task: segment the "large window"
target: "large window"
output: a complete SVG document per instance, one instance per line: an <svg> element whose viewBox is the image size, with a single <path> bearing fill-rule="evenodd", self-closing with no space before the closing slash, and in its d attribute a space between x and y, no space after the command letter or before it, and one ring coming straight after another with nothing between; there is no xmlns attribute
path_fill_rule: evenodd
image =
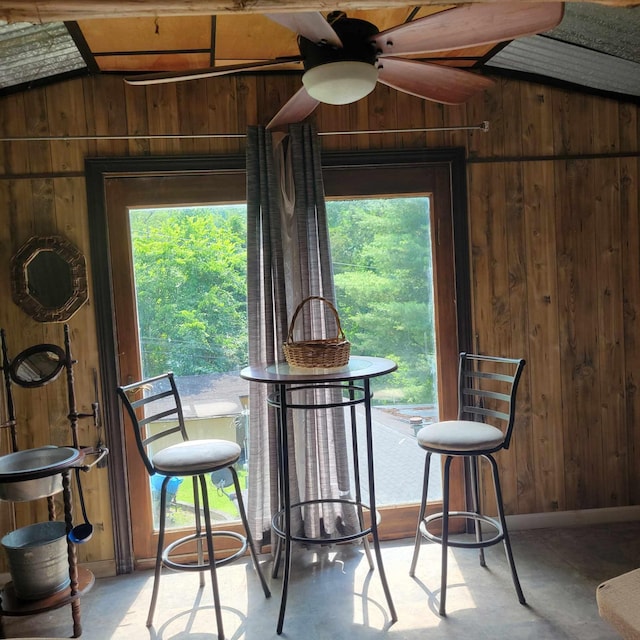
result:
<svg viewBox="0 0 640 640"><path fill-rule="evenodd" d="M237 374L247 361L246 272L246 209L243 204L199 207L131 209L129 216L142 376L149 377L173 370L183 401L187 428L192 438L220 437L237 441L244 451L238 470L243 486L247 484L247 385ZM429 197L329 200L327 207L338 308L354 353L391 358L399 364L397 373L373 381L379 497L379 506L414 503L419 501L423 455L415 445L415 433L422 423L437 417L436 347L434 321L429 201ZM193 498L190 478L174 478L169 485L168 526L180 528L193 521ZM229 473L211 477L210 499L214 520L225 522L238 516ZM150 478L154 523L157 529L161 477ZM438 467L434 465L433 498L439 498Z"/></svg>

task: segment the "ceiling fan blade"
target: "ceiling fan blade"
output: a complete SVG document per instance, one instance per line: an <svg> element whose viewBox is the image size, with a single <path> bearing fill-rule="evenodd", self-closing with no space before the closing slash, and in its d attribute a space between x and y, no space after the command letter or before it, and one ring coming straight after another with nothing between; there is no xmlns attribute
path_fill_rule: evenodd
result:
<svg viewBox="0 0 640 640"><path fill-rule="evenodd" d="M266 129L277 129L282 128L289 124L300 122L313 112L320 102L309 95L303 86L301 89L289 99L268 124Z"/></svg>
<svg viewBox="0 0 640 640"><path fill-rule="evenodd" d="M173 72L164 72L152 73L126 77L125 82L132 85L147 85L176 82L213 77L239 72L257 70L265 67L301 61L301 56L290 56L259 62L247 63Z"/></svg>
<svg viewBox="0 0 640 640"><path fill-rule="evenodd" d="M397 26L377 34L374 39L381 56L394 56L442 51L498 42L546 31L556 26L562 19L564 11L564 3L558 2L520 3L522 2L503 2L462 5Z"/></svg>
<svg viewBox="0 0 640 640"><path fill-rule="evenodd" d="M320 12L302 12L300 13L287 13L265 14L266 17L286 27L307 39L317 44L322 43L326 43L338 48L342 48L343 44L337 34Z"/></svg>
<svg viewBox="0 0 640 640"><path fill-rule="evenodd" d="M399 58L388 57L380 61L378 81L386 85L406 93L429 100L446 104L461 104L479 92L493 85L493 81L483 76L452 67Z"/></svg>

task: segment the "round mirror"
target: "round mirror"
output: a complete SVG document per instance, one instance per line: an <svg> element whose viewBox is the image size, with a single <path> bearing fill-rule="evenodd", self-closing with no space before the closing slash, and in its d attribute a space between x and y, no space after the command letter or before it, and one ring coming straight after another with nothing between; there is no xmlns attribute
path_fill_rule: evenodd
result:
<svg viewBox="0 0 640 640"><path fill-rule="evenodd" d="M16 253L11 262L11 280L13 300L36 321L45 322L60 322L68 320L88 299L86 265L84 257L75 246L65 239L58 236L33 237Z"/></svg>
<svg viewBox="0 0 640 640"><path fill-rule="evenodd" d="M51 344L41 344L27 348L14 358L10 366L10 375L14 382L23 387L35 387L42 386L54 380L65 366L66 362L66 353L61 347Z"/></svg>

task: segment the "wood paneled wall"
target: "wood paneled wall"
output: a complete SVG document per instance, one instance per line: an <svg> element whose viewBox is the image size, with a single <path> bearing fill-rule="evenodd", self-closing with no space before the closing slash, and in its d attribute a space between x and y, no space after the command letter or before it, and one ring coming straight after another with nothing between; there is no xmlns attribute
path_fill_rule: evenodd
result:
<svg viewBox="0 0 640 640"><path fill-rule="evenodd" d="M422 101L380 85L370 97L350 106L319 108L315 116L319 132L444 127L490 122L490 131L444 131L322 137L324 150L464 146L467 150L473 322L476 346L482 352L525 357L528 361L520 393L520 415L511 452L500 456L508 512L520 514L640 504L640 401L635 392L640 369L640 268L638 106L517 81L497 80L494 88L463 106L449 107ZM125 86L120 78L109 76L72 80L0 99L0 134L6 137L25 136L243 133L247 125L266 122L299 86L298 76L229 77L145 88ZM0 148L0 325L6 329L12 354L35 342L63 342L61 325L34 323L10 301L9 257L33 234L63 233L86 254L90 265L84 168L85 157L243 152L243 139L211 139L2 142ZM67 442L64 384L57 382L39 391L16 391L21 447ZM93 398L92 370L98 369L98 349L92 300L71 319L79 411L88 411ZM111 561L113 557L107 473L96 468L85 478L92 519L102 532L79 549L80 561ZM27 503L15 509L18 526L43 518L41 508ZM90 423L82 423L81 443L94 444L98 436ZM0 506L0 534L12 526L8 506Z"/></svg>

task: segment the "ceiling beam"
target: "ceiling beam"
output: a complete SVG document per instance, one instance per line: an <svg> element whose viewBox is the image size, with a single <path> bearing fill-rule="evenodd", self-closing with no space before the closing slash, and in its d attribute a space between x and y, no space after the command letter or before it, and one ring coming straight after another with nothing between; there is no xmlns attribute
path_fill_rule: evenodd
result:
<svg viewBox="0 0 640 640"><path fill-rule="evenodd" d="M250 13L258 14L305 11L320 11L362 9L383 9L416 6L406 0L205 0L27 0L17 1L0 0L0 19L10 23L17 22L43 23L47 22L68 21L97 18L116 18ZM635 5L638 0L585 0L589 2L623 7ZM443 0L422 0L421 6L447 4ZM499 0L473 0L477 2L494 2ZM509 0L513 2L525 2L528 0Z"/></svg>

